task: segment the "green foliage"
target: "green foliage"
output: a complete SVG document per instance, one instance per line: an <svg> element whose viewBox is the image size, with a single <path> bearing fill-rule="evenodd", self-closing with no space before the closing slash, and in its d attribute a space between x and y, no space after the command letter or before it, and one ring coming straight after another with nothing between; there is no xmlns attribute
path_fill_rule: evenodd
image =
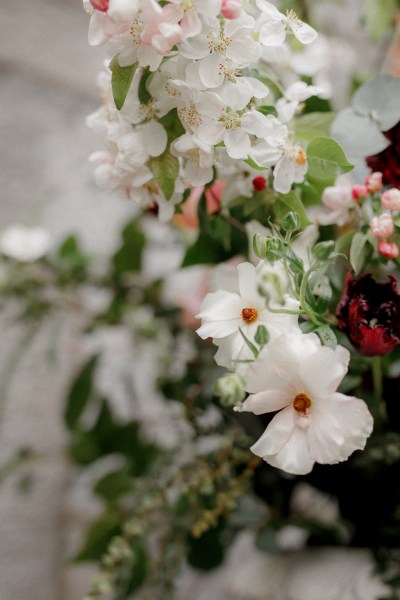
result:
<svg viewBox="0 0 400 600"><path fill-rule="evenodd" d="M133 481L132 476L127 468L125 468L108 473L99 479L96 483L93 489L94 493L108 501L113 501L133 490Z"/></svg>
<svg viewBox="0 0 400 600"><path fill-rule="evenodd" d="M315 138L323 136L327 137L329 136L330 128L334 119L335 115L333 112L313 112L311 113L304 114L294 119L294 130L296 141L298 141L302 146L307 147L310 142Z"/></svg>
<svg viewBox="0 0 400 600"><path fill-rule="evenodd" d="M133 77L137 67L136 63L126 67L120 67L118 60L118 56L113 58L110 64L110 68L112 72L112 89L115 105L118 110L121 110L124 104L132 82Z"/></svg>
<svg viewBox="0 0 400 600"><path fill-rule="evenodd" d="M356 232L352 238L350 249L350 254L349 259L356 276L360 274L368 257L372 250L370 243L370 238L369 233Z"/></svg>
<svg viewBox="0 0 400 600"><path fill-rule="evenodd" d="M90 263L90 259L81 249L77 237L73 235L70 235L62 242L57 252L58 264L61 274L63 278L74 277L80 278L84 276L86 270Z"/></svg>
<svg viewBox="0 0 400 600"><path fill-rule="evenodd" d="M190 565L198 569L207 571L216 568L223 562L225 550L221 540L223 528L220 523L217 527L211 528L198 538L196 538L191 535L187 537L187 559Z"/></svg>
<svg viewBox="0 0 400 600"><path fill-rule="evenodd" d="M95 560L99 560L106 551L112 538L120 532L121 528L121 515L117 514L114 510L108 509L101 515L101 517L92 524L87 531L86 538L80 550L74 558L75 562L81 562Z"/></svg>
<svg viewBox="0 0 400 600"><path fill-rule="evenodd" d="M149 79L152 74L148 66L143 69L139 84L138 91L138 97L141 104L147 104L151 99L151 95L149 91L147 85Z"/></svg>
<svg viewBox="0 0 400 600"><path fill-rule="evenodd" d="M159 119L159 123L163 126L167 133L168 139L168 144L170 144L176 139L185 133L185 130L178 116L177 109L173 109L161 118Z"/></svg>
<svg viewBox="0 0 400 600"><path fill-rule="evenodd" d="M66 405L64 413L64 419L66 424L70 430L75 428L90 399L93 386L93 379L98 360L98 356L96 355L90 358L85 364L73 382L67 397Z"/></svg>
<svg viewBox="0 0 400 600"><path fill-rule="evenodd" d="M282 221L291 210L298 217L300 229L303 229L308 226L311 222L308 218L302 202L296 193L293 191L287 194L279 194L277 199L273 207L274 213L278 220Z"/></svg>
<svg viewBox="0 0 400 600"><path fill-rule="evenodd" d="M172 155L168 149L163 152L163 154L157 157L150 157L148 165L158 186L159 186L164 195L167 200L170 200L175 190L175 181L179 173L179 163L178 158Z"/></svg>
<svg viewBox="0 0 400 600"><path fill-rule="evenodd" d="M141 229L137 220L135 219L127 224L122 231L122 244L112 258L112 262L115 274L115 275L119 276L125 273L140 271L142 254L146 241L146 239Z"/></svg>
<svg viewBox="0 0 400 600"><path fill-rule="evenodd" d="M344 152L338 143L329 138L323 137L317 137L312 140L309 145L307 150L308 164L308 172L309 176L318 180L331 180L332 178L349 171L353 168L352 164L348 162Z"/></svg>

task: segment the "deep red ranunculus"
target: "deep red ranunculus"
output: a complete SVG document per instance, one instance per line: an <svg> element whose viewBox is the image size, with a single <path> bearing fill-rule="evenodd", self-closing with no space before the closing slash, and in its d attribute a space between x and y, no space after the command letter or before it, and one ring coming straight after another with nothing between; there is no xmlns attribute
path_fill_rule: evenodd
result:
<svg viewBox="0 0 400 600"><path fill-rule="evenodd" d="M366 158L367 165L374 171L378 171L382 173L382 180L385 185L392 185L393 187L400 188L400 123L399 123L383 134L390 140L391 144L387 148L378 154L370 156Z"/></svg>
<svg viewBox="0 0 400 600"><path fill-rule="evenodd" d="M388 275L388 282L382 283L376 282L370 274L363 274L356 278L352 277L351 272L346 275L344 292L337 308L338 328L345 332L355 347L365 356L386 355L400 344L400 296L397 291L397 281L395 277Z"/></svg>

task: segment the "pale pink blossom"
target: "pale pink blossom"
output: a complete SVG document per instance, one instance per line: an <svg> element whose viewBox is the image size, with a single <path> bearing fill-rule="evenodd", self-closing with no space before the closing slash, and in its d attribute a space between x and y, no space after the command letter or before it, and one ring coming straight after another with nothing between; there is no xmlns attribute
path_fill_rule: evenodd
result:
<svg viewBox="0 0 400 600"><path fill-rule="evenodd" d="M352 194L352 188L347 185L336 185L325 188L322 197L322 203L326 210L323 212L319 213L317 218L319 223L324 225L331 224L342 226L350 220L354 212L355 204Z"/></svg>
<svg viewBox="0 0 400 600"><path fill-rule="evenodd" d="M381 201L383 208L393 211L400 211L400 190L396 188L392 188L387 190L382 194Z"/></svg>
<svg viewBox="0 0 400 600"><path fill-rule="evenodd" d="M371 231L373 237L380 239L384 239L390 237L394 232L394 225L393 220L390 214L384 213L380 215L373 217L370 223L370 227Z"/></svg>
<svg viewBox="0 0 400 600"><path fill-rule="evenodd" d="M221 12L224 17L228 19L233 19L237 18L241 15L242 11L241 0L222 0Z"/></svg>
<svg viewBox="0 0 400 600"><path fill-rule="evenodd" d="M367 176L365 183L369 192L374 193L382 189L383 185L382 178L382 173L380 172L373 172Z"/></svg>
<svg viewBox="0 0 400 600"><path fill-rule="evenodd" d="M315 462L322 464L333 464L344 461L357 449L363 449L373 426L373 420L363 400L335 392L347 371L350 355L347 349L339 345L334 349L321 345L317 334L295 335L288 333L277 337L266 345L254 363L245 372L246 388L251 394L240 408L258 415L278 411L259 440L251 448L252 452L270 464L293 474L303 475L311 471Z"/></svg>

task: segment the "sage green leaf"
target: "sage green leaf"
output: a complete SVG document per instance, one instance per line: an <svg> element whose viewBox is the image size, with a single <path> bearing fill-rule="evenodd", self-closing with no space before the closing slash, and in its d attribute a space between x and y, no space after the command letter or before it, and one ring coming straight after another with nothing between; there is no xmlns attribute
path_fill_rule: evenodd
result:
<svg viewBox="0 0 400 600"><path fill-rule="evenodd" d="M384 131L388 130L396 124L400 119L400 104L399 100L400 94L400 78L385 74L381 74L366 83L357 90L353 98L352 106L356 112L362 115L369 116L378 123L379 127Z"/></svg>
<svg viewBox="0 0 400 600"><path fill-rule="evenodd" d="M335 334L329 325L323 325L315 329L315 333L317 333L320 338L323 345L335 349L337 345L337 339Z"/></svg>
<svg viewBox="0 0 400 600"><path fill-rule="evenodd" d="M79 420L85 409L90 398L92 390L95 371L98 360L98 356L94 355L87 361L73 382L68 395L64 415L65 422L69 429L74 429L78 424Z"/></svg>
<svg viewBox="0 0 400 600"><path fill-rule="evenodd" d="M112 84L112 91L115 105L118 110L121 110L124 104L131 85L132 81L137 65L135 64L125 67L120 67L118 60L118 55L110 62L110 68L112 72L112 76L111 80Z"/></svg>
<svg viewBox="0 0 400 600"><path fill-rule="evenodd" d="M174 157L170 152L168 148L164 153L157 157L153 157L149 159L148 165L153 175L154 179L160 188L167 200L170 200L174 192L176 179L179 173L179 163L178 158Z"/></svg>
<svg viewBox="0 0 400 600"><path fill-rule="evenodd" d="M320 180L328 180L341 174L349 171L354 167L348 161L344 152L340 145L331 138L320 137L312 140L309 145L307 150L308 164L308 174L313 178Z"/></svg>
<svg viewBox="0 0 400 600"><path fill-rule="evenodd" d="M364 234L360 232L356 232L353 237L350 248L350 262L356 276L359 275L363 268L365 262L370 252L371 248L369 244L369 238L368 234Z"/></svg>
<svg viewBox="0 0 400 600"><path fill-rule="evenodd" d="M369 116L357 114L352 108L346 108L339 113L332 125L331 132L332 137L342 146L347 155L351 157L362 157L380 152L386 148L390 143L388 139L383 135L377 123Z"/></svg>
<svg viewBox="0 0 400 600"><path fill-rule="evenodd" d="M261 166L259 165L249 156L245 161L250 167L256 170L264 171L267 170L267 167Z"/></svg>
<svg viewBox="0 0 400 600"><path fill-rule="evenodd" d="M273 206L274 211L277 218L282 221L289 212L293 212L298 217L299 221L300 229L303 229L312 223L311 222L308 217L302 202L296 193L292 191L288 194L279 194L277 199Z"/></svg>

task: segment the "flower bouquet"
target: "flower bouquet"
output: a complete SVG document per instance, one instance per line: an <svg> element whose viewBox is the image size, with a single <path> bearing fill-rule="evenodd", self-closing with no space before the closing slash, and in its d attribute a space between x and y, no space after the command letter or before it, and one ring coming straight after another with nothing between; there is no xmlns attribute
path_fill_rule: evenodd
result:
<svg viewBox="0 0 400 600"><path fill-rule="evenodd" d="M102 278L90 274L88 262L74 241L68 240L48 269L76 285L88 284L111 292L110 305L91 316L86 332L123 325L133 336L131 368L141 407L150 401L139 384L146 375L157 398L158 423L149 428L140 408L132 421L121 422L114 415L112 402L95 393L99 356L91 355L71 387L64 416L71 435L71 457L85 468L110 455L121 457L117 467L102 473L93 490L104 500L104 515L91 527L78 559L101 559L101 570L86 600L112 593L114 598L173 598L183 562L204 570L219 566L240 532L251 530L258 548L272 552L284 547L284 532L296 530L298 545L359 545L373 550L380 570L390 577L394 600L398 583L400 516L400 409L400 295L398 289L400 235L399 78L381 74L356 89L351 106L334 115L328 102L333 89L321 65L312 70L307 58L314 46L321 53L316 31L291 8L284 12L266 0L83 0L90 17L89 43L106 46L109 59L99 77L103 103L88 119L88 125L103 137L103 149L91 155L97 183L107 190L119 191L133 206L134 220L125 227L120 247ZM299 501L303 489L331 498L338 510L329 523L311 509L313 500ZM154 256L151 270L144 258ZM173 438L162 438L169 427Z"/></svg>

